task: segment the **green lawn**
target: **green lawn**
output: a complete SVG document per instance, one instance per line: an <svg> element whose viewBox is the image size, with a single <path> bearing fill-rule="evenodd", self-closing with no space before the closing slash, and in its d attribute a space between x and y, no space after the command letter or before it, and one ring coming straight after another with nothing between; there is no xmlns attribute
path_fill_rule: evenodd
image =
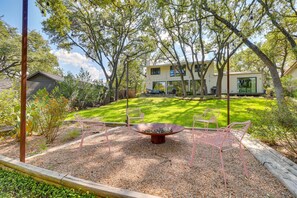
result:
<svg viewBox="0 0 297 198"><path fill-rule="evenodd" d="M219 123L220 126L225 126L227 121L227 100L215 100L198 101L184 100L173 98L137 98L135 99L129 99L129 107L139 107L145 115L144 122L148 123L152 122L171 123L187 126L192 126L192 118L194 114L199 114L203 113L205 109L210 108L220 112ZM240 121L253 120L254 115L247 110L252 109L263 110L276 102L270 99L247 97L245 98L234 98L230 100L230 106L231 122ZM83 117L88 118L99 117L106 122L125 122L126 117L125 116L126 100L122 100L97 108L96 108L75 112L79 114ZM67 120L73 119L73 112L68 116Z"/></svg>

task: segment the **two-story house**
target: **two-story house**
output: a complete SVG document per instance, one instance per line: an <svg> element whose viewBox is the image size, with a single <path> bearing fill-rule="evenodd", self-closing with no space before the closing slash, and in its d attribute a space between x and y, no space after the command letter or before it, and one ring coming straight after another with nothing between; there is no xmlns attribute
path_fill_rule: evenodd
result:
<svg viewBox="0 0 297 198"><path fill-rule="evenodd" d="M160 64L158 65L151 65L146 67L146 87L147 89L164 91L165 93L170 94L175 89L177 93L181 93L181 81L180 74L176 67L170 64ZM263 76L261 73L249 72L230 72L230 94L235 95L259 95L264 93L263 84ZM207 88L207 94L214 94L214 89L216 85L217 79L217 74L215 73L214 64L212 64L209 68L205 76L205 81ZM192 85L191 87L192 80L189 71L184 66L184 78L186 86L187 92L192 92ZM198 94L200 90L199 88L200 80L197 71L201 65L201 64L196 64L195 67L194 78L197 82L196 82ZM224 73L222 84L222 92L223 94L227 92L227 77Z"/></svg>

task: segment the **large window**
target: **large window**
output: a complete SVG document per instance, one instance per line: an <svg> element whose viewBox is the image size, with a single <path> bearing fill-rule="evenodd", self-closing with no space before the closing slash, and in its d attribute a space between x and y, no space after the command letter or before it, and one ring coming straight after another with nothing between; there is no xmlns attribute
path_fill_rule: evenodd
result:
<svg viewBox="0 0 297 198"><path fill-rule="evenodd" d="M238 78L237 81L238 93L257 93L257 81L256 77L248 77L246 78Z"/></svg>
<svg viewBox="0 0 297 198"><path fill-rule="evenodd" d="M196 64L195 67L195 72L199 72L202 70L200 69L204 69L206 66L206 64Z"/></svg>
<svg viewBox="0 0 297 198"><path fill-rule="evenodd" d="M179 71L178 66L170 66L170 77L175 77L180 76L180 69ZM184 64L182 67L182 69L183 75L186 76L186 69Z"/></svg>
<svg viewBox="0 0 297 198"><path fill-rule="evenodd" d="M199 94L200 94L201 81L199 80L195 80L196 86L196 93ZM190 92L193 92L193 82L191 79L190 84L191 82L190 88ZM204 86L206 84L206 80L204 78Z"/></svg>
<svg viewBox="0 0 297 198"><path fill-rule="evenodd" d="M166 83L164 81L161 81L157 82L153 82L153 90L157 90L164 91L165 93Z"/></svg>
<svg viewBox="0 0 297 198"><path fill-rule="evenodd" d="M182 94L182 85L181 81L168 81L167 84L167 93L169 94L173 93L172 92L174 88L176 92L179 96L180 95ZM184 81L186 87L186 91L190 90L189 89L189 85L188 81Z"/></svg>
<svg viewBox="0 0 297 198"><path fill-rule="evenodd" d="M160 68L151 68L151 75L160 75Z"/></svg>

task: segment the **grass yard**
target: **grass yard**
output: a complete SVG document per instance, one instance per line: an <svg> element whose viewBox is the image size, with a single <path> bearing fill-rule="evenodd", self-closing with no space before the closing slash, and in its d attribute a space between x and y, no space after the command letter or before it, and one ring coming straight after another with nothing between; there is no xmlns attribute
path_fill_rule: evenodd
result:
<svg viewBox="0 0 297 198"><path fill-rule="evenodd" d="M145 115L144 122L149 123L155 122L164 123L171 123L189 127L192 125L192 118L194 114L202 114L206 108L214 109L220 112L219 122L219 126L225 126L227 122L227 102L225 99L219 100L216 99L203 101L185 100L174 98L137 98L133 99L129 99L129 108L139 107ZM253 120L254 115L248 110L251 109L264 110L265 108L275 104L275 100L260 98L246 97L244 98L232 98L230 101L230 106L231 122L240 121ZM77 112L81 117L90 118L98 117L102 119L102 121L109 122L125 122L126 100L121 100L98 108L94 108ZM67 119L69 120L74 119L74 113L70 113Z"/></svg>

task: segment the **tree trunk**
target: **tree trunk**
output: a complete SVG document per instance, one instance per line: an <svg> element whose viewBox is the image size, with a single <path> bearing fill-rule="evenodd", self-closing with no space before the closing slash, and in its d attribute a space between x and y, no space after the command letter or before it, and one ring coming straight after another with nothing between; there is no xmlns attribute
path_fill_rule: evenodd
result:
<svg viewBox="0 0 297 198"><path fill-rule="evenodd" d="M193 71L189 70L191 77L192 81L191 85L193 90L192 92L194 97L197 95L196 92L196 80L195 82Z"/></svg>
<svg viewBox="0 0 297 198"><path fill-rule="evenodd" d="M182 73L181 72L181 77L180 75L181 79L182 87L183 97L186 97L187 95L185 86L184 77Z"/></svg>
<svg viewBox="0 0 297 198"><path fill-rule="evenodd" d="M219 68L218 70L218 74L216 86L216 96L220 98L221 98L222 92L222 86L223 74L224 68Z"/></svg>
<svg viewBox="0 0 297 198"><path fill-rule="evenodd" d="M205 89L204 84L204 78L201 74L200 79L200 95L202 99L204 96L204 87Z"/></svg>

